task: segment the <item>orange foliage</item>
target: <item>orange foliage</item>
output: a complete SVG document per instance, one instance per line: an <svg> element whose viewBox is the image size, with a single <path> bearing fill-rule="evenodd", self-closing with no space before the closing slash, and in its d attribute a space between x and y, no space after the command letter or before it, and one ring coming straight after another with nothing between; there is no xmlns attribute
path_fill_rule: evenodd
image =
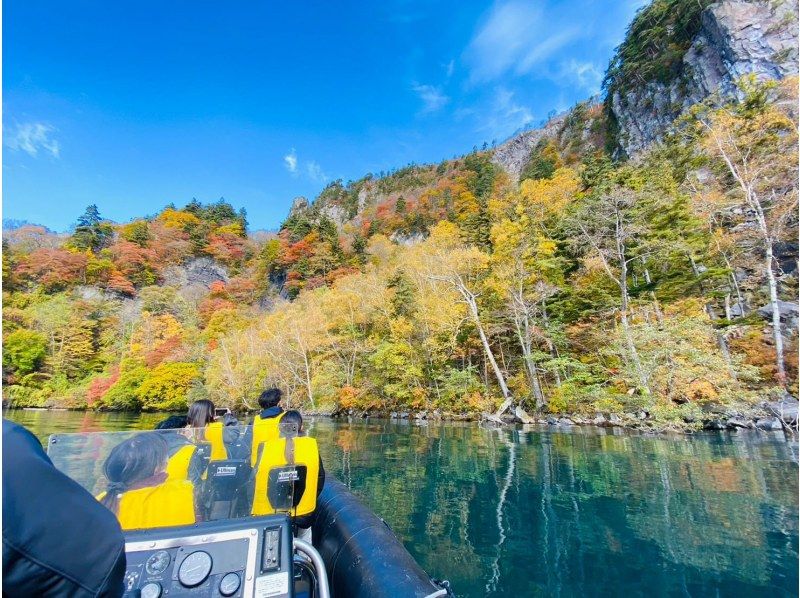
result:
<svg viewBox="0 0 800 598"><path fill-rule="evenodd" d="M325 279L328 284L332 284L336 279L349 275L359 273L360 271L359 267L349 266L342 266L333 270L326 275Z"/></svg>
<svg viewBox="0 0 800 598"><path fill-rule="evenodd" d="M159 268L157 257L153 249L142 247L135 243L125 240L119 240L110 248L115 264L121 273L129 280L135 284L152 284L156 281Z"/></svg>
<svg viewBox="0 0 800 598"><path fill-rule="evenodd" d="M157 346L151 351L147 352L144 357L145 363L150 368L154 367L158 365L169 358L173 361L180 360L177 350L182 349L182 340L180 335L175 335L168 338Z"/></svg>
<svg viewBox="0 0 800 598"><path fill-rule="evenodd" d="M166 264L175 264L179 263L192 253L192 248L188 234L179 228L168 227L165 222L155 221L150 224L150 232L152 239L150 245L155 254L158 263L163 265Z"/></svg>
<svg viewBox="0 0 800 598"><path fill-rule="evenodd" d="M216 297L225 297L227 294L225 281L213 281L209 287L210 291L210 295Z"/></svg>
<svg viewBox="0 0 800 598"><path fill-rule="evenodd" d="M302 239L294 243L285 238L281 238L281 251L278 259L278 263L284 266L290 266L294 264L302 258L308 258L312 256L314 252L313 244L319 239L317 232L311 232Z"/></svg>
<svg viewBox="0 0 800 598"><path fill-rule="evenodd" d="M225 309L235 309L236 305L231 301L227 299L219 297L208 296L198 305L198 311L203 325L206 325L212 316L218 311Z"/></svg>
<svg viewBox="0 0 800 598"><path fill-rule="evenodd" d="M119 366L112 366L109 377L97 377L92 380L87 388L86 397L87 406L91 407L97 402L101 400L108 390L118 381L120 373L119 370Z"/></svg>
<svg viewBox="0 0 800 598"><path fill-rule="evenodd" d="M21 260L14 271L18 279L41 283L47 290L57 290L83 281L88 260L87 256L81 253L75 253L63 249L41 248L36 250Z"/></svg>
<svg viewBox="0 0 800 598"><path fill-rule="evenodd" d="M129 296L134 296L136 292L133 284L118 271L114 271L109 280L106 287L109 291L115 292Z"/></svg>
<svg viewBox="0 0 800 598"><path fill-rule="evenodd" d="M230 298L241 303L252 303L256 298L256 285L254 281L250 279L242 277L234 277L228 282L227 289Z"/></svg>
<svg viewBox="0 0 800 598"><path fill-rule="evenodd" d="M224 263L229 265L241 262L247 256L247 247L246 240L236 234L228 233L219 233L210 235L208 244L203 250L216 259Z"/></svg>

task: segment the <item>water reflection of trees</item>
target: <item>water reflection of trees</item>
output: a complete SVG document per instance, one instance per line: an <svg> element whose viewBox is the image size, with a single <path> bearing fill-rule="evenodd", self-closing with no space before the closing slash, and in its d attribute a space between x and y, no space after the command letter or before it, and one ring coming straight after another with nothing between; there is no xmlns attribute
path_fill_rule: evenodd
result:
<svg viewBox="0 0 800 598"><path fill-rule="evenodd" d="M796 445L733 437L666 438L590 432L552 433L536 429L498 432L471 426L414 426L407 423L372 422L350 426L322 420L313 425L329 472L347 481L392 527L429 572L453 580L457 591L464 595L519 593L534 595L641 592L650 585L660 588L656 593L759 592L777 588L793 588L797 582L797 485Z"/></svg>

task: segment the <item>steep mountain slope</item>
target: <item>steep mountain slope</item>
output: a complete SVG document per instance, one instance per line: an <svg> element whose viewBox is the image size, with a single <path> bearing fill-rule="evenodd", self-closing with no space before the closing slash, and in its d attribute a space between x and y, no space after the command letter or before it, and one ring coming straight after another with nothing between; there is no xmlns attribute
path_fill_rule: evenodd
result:
<svg viewBox="0 0 800 598"><path fill-rule="evenodd" d="M673 0L656 0L637 15L608 72L606 79L608 116L617 124L619 146L628 156L640 152L659 139L677 117L688 108L714 94L725 97L742 97L736 83L741 77L752 74L761 79L780 79L798 73L797 3L783 0L769 1L725 0L713 3L705 0L690 3Z"/></svg>
<svg viewBox="0 0 800 598"><path fill-rule="evenodd" d="M291 401L306 408L477 413L511 405L562 414L627 414L641 425L697 426L710 418L754 413L759 399L780 394L796 380L797 320L797 240L796 88L782 80L796 68L795 12L778 3L690 0L656 0L638 14L608 73L606 101L590 100L498 146L434 164L416 165L329 184L312 203L300 197L275 235L248 236L246 215L225 202L166 207L159 215L120 225L104 221L91 205L73 234L59 237L31 225L4 234L4 397L22 405L67 405L75 407L175 409L206 395L223 404L249 407L265 381L285 387ZM683 123L683 136L664 136L676 116L718 90L722 97ZM746 154L758 167L742 185L735 158ZM737 92L731 83L743 72L769 79ZM766 31L762 41L746 33L747 14ZM659 103L663 91L682 94L677 103Z"/></svg>

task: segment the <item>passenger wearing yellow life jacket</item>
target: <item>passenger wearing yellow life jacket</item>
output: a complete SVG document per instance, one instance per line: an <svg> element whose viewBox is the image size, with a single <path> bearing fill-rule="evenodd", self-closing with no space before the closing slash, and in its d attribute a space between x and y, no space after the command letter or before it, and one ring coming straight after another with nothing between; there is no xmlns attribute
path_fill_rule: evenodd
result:
<svg viewBox="0 0 800 598"><path fill-rule="evenodd" d="M323 488L325 480L325 472L315 439L300 435L302 431L302 417L298 411L288 411L282 417L279 438L264 442L258 450L258 459L255 476L254 492L251 515L265 515L280 512L288 512L293 516L295 524L301 529L299 536L305 536L314 520L318 497Z"/></svg>
<svg viewBox="0 0 800 598"><path fill-rule="evenodd" d="M215 421L215 407L213 401L202 399L191 404L188 411L187 422L187 427L191 439L196 442L204 441L210 443L211 448L210 461L224 460L229 458L224 439L224 426L222 421Z"/></svg>
<svg viewBox="0 0 800 598"><path fill-rule="evenodd" d="M152 431L135 435L113 448L103 466L108 485L107 490L96 498L116 515L123 529L140 529L193 524L195 520L194 485L187 479L169 479L166 470L168 458L168 444L159 434Z"/></svg>
<svg viewBox="0 0 800 598"><path fill-rule="evenodd" d="M250 447L250 465L254 468L258 455L258 449L261 444L279 438L279 425L284 414L280 404L282 392L277 388L271 388L262 392L257 401L262 411L254 417L251 428L248 432L248 443Z"/></svg>
<svg viewBox="0 0 800 598"><path fill-rule="evenodd" d="M169 480L186 479L196 484L202 477L205 472L209 455L208 446L200 447L189 440L181 431L186 427L189 419L185 416L171 416L157 424L155 428L168 444L168 461L166 469Z"/></svg>

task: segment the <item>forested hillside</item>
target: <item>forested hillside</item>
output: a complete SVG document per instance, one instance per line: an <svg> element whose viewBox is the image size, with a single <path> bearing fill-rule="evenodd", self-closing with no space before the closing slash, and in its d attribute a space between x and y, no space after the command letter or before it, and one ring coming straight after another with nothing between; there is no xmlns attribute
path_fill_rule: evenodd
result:
<svg viewBox="0 0 800 598"><path fill-rule="evenodd" d="M251 408L266 383L281 386L294 406L323 411L437 411L458 414L501 411L510 406L551 414L626 414L656 426L698 426L713 413L750 414L760 402L797 387L797 78L760 82L744 76L733 98L710 97L686 110L662 140L628 161L616 152L607 106L582 104L554 121L548 134L525 137L528 149L520 168L504 168L503 152L484 148L455 159L329 184L312 204L300 198L277 234L248 237L246 215L226 202L167 207L157 215L118 225L104 220L92 204L78 220L73 233L59 236L32 224L5 231L3 261L4 400L20 405L131 409L183 409L188 401L208 396L221 405ZM641 66L628 43L611 64L616 73L644 69L654 77L667 77L672 64ZM630 30L641 36L644 22L639 16Z"/></svg>

